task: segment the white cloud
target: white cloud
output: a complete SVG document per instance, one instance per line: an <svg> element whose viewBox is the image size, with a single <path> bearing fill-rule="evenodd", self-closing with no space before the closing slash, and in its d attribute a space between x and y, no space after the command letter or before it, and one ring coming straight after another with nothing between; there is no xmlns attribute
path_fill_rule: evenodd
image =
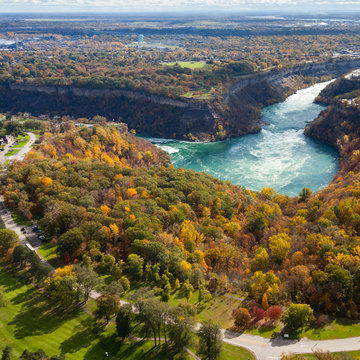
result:
<svg viewBox="0 0 360 360"><path fill-rule="evenodd" d="M118 10L156 10L197 9L235 9L253 8L257 6L272 7L278 6L280 8L284 6L297 8L301 10L307 10L307 6L330 6L359 5L358 11L360 11L360 0L321 0L317 2L310 0L171 0L80 0L0 0L0 11L23 8L25 11L30 9L34 11L45 9L62 9L65 11L80 9Z"/></svg>

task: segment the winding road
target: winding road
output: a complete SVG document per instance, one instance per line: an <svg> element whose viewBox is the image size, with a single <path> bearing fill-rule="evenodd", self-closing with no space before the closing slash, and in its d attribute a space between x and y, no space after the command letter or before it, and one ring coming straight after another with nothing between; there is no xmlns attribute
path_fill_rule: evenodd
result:
<svg viewBox="0 0 360 360"><path fill-rule="evenodd" d="M360 350L360 336L350 338L318 341L310 340L306 338L299 340L288 340L281 338L269 339L258 336L247 334L239 334L222 329L223 341L231 345L245 348L252 352L258 360L279 360L283 354L292 353L311 353L316 350L320 350L334 352L344 352ZM15 231L19 236L23 244L28 244L26 235L21 232L22 226L16 224L13 219L10 212L6 207L1 194L0 197L0 214L7 228ZM28 133L30 137L29 142L14 155L8 158L10 161L15 160L22 160L30 150L36 139L34 134ZM96 291L91 291L91 297L95 299L102 295ZM6 161L4 156L0 156L0 166ZM32 233L31 228L27 228L27 234ZM201 324L197 324L198 329ZM45 259L41 259L45 262Z"/></svg>

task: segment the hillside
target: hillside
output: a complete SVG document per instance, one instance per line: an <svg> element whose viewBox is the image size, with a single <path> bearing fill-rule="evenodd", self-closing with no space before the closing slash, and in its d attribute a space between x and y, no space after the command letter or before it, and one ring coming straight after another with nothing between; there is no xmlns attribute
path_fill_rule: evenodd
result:
<svg viewBox="0 0 360 360"><path fill-rule="evenodd" d="M98 125L91 129L70 130L64 133L45 134L38 149L30 153L26 160L10 166L2 191L8 206L29 219L36 219L46 237L54 246L60 263L78 262L84 255L90 255L94 267L100 270L111 254L114 266L136 283L140 280L161 288L160 278L165 273L173 287L177 280L180 284L190 281L195 288L203 284L213 293L228 291L243 294L261 305L265 295L269 304L286 304L290 301L309 303L317 312L357 318L360 295L357 280L360 261L358 242L360 231L360 217L358 213L357 184L359 173L359 164L356 150L358 138L350 142L354 146L352 156L348 148L344 148L342 167L334 182L327 188L313 195L304 190L300 197L291 199L277 194L271 189L263 189L262 193L255 193L194 171L173 168L168 165L168 157L149 143L128 133L120 134L116 128L104 128ZM133 273L134 254L139 261L141 272ZM159 278L148 277L148 271L156 268ZM344 128L344 135L352 129Z"/></svg>

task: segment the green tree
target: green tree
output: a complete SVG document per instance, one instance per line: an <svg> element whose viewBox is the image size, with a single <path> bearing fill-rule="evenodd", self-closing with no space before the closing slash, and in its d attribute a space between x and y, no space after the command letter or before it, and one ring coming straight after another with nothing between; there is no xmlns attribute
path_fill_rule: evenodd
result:
<svg viewBox="0 0 360 360"><path fill-rule="evenodd" d="M248 223L247 227L249 231L253 233L257 238L261 237L261 236L268 225L268 223L265 215L263 212L257 211L248 219Z"/></svg>
<svg viewBox="0 0 360 360"><path fill-rule="evenodd" d="M162 302L158 299L153 296L153 292L146 288L142 288L144 289L140 289L129 298L136 301L135 302L136 309L138 313L138 317L139 321L143 324L143 329L147 335L144 336L148 337L151 332L155 342L155 346L161 343L162 334L161 329L163 330L163 334L166 342L166 324L169 317L169 311L168 304Z"/></svg>
<svg viewBox="0 0 360 360"><path fill-rule="evenodd" d="M1 360L11 360L11 356L12 348L10 346L6 346L3 351L2 354Z"/></svg>
<svg viewBox="0 0 360 360"><path fill-rule="evenodd" d="M79 284L76 282L76 278L73 276L66 275L62 277L54 277L48 278L45 282L45 291L53 302L61 307L65 309L71 306L74 302L78 300L80 296Z"/></svg>
<svg viewBox="0 0 360 360"><path fill-rule="evenodd" d="M95 289L95 287L99 284L99 280L97 275L95 271L94 271L90 268L77 265L75 265L74 268L77 281L83 289L85 303L86 302L88 301L91 290Z"/></svg>
<svg viewBox="0 0 360 360"><path fill-rule="evenodd" d="M29 250L23 246L21 245L17 245L14 249L13 253L12 254L12 260L14 264L21 267L21 268L25 268L24 267L28 258L28 256Z"/></svg>
<svg viewBox="0 0 360 360"><path fill-rule="evenodd" d="M182 287L182 292L185 297L187 300L188 302L191 299L192 295L192 294L194 290L193 286L190 284L188 280L186 281L185 281Z"/></svg>
<svg viewBox="0 0 360 360"><path fill-rule="evenodd" d="M120 301L119 297L115 295L106 294L101 296L101 297L97 299L97 308L95 312L97 318L104 318L107 324L109 323L110 319L118 313L120 305Z"/></svg>
<svg viewBox="0 0 360 360"><path fill-rule="evenodd" d="M305 304L291 304L287 310L282 315L281 319L285 326L284 331L297 336L309 325L311 320L313 316L313 311L309 305Z"/></svg>
<svg viewBox="0 0 360 360"><path fill-rule="evenodd" d="M19 241L19 238L15 231L8 229L0 229L0 256L5 256L7 252L15 243Z"/></svg>
<svg viewBox="0 0 360 360"><path fill-rule="evenodd" d="M184 350L191 342L194 335L194 328L195 324L194 317L189 315L184 308L176 307L170 311L170 320L168 326L169 337L176 350L180 352Z"/></svg>
<svg viewBox="0 0 360 360"><path fill-rule="evenodd" d="M299 202L307 202L312 193L310 189L304 187L300 193L299 194Z"/></svg>
<svg viewBox="0 0 360 360"><path fill-rule="evenodd" d="M132 275L137 278L141 278L141 277L143 273L143 269L144 259L140 256L136 254L131 254L128 256L128 260L129 270Z"/></svg>
<svg viewBox="0 0 360 360"><path fill-rule="evenodd" d="M134 318L134 315L132 307L130 304L125 304L120 307L116 319L116 327L118 336L122 338L122 340L123 340L130 335L132 330L132 326L131 325Z"/></svg>
<svg viewBox="0 0 360 360"><path fill-rule="evenodd" d="M168 302L170 298L171 290L171 286L169 281L168 279L164 286L161 292L161 300L164 302Z"/></svg>
<svg viewBox="0 0 360 360"><path fill-rule="evenodd" d="M222 347L222 335L220 327L216 324L211 321L206 321L202 323L200 328L198 332L199 340L199 353L203 359L210 360L216 360L220 355Z"/></svg>
<svg viewBox="0 0 360 360"><path fill-rule="evenodd" d="M72 257L74 254L76 250L78 250L81 244L84 240L84 238L82 232L79 228L73 228L60 236L58 241L57 250L58 253L63 256L68 255Z"/></svg>

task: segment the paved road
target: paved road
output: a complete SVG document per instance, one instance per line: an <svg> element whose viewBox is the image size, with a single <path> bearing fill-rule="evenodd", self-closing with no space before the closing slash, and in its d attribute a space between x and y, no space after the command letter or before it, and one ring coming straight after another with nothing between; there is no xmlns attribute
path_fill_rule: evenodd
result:
<svg viewBox="0 0 360 360"><path fill-rule="evenodd" d="M30 137L29 141L14 155L8 157L10 161L15 160L23 160L25 156L31 149L36 139L35 135L32 133L28 132L27 135L31 136Z"/></svg>
<svg viewBox="0 0 360 360"><path fill-rule="evenodd" d="M304 338L300 340L296 341L280 339L267 339L257 336L246 334L239 335L239 334L223 331L224 335L224 342L232 345L244 347L253 352L258 360L274 360L281 359L281 354L294 353L311 353L315 350L320 350L334 352L351 351L360 350L360 337L356 337L343 339L339 339L318 341L311 340Z"/></svg>
<svg viewBox="0 0 360 360"><path fill-rule="evenodd" d="M21 148L19 150L15 155L9 156L5 156L6 153L10 150L11 150L12 144L13 146L15 142L14 142L10 144L6 144L4 149L5 150L0 152L0 165L3 165L8 159L9 161L16 160L23 160L25 156L31 149L36 139L35 135L32 133L28 132L27 135L31 136L30 137L29 141Z"/></svg>

